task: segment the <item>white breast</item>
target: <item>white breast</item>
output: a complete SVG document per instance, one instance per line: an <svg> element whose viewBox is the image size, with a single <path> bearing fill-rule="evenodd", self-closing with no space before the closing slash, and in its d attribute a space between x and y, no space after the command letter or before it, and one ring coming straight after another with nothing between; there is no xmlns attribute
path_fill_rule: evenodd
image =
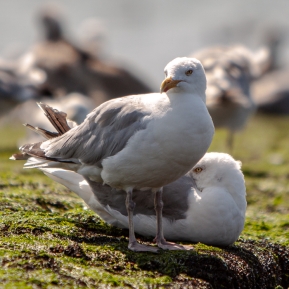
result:
<svg viewBox="0 0 289 289"><path fill-rule="evenodd" d="M158 188L175 180L184 174L195 165L200 158L205 154L211 142L214 130L211 118L203 101L198 97L194 98L190 95L177 102L177 105L173 105L164 113L159 118L159 115L150 122L145 130L140 131L131 138L124 149L114 156L106 159L102 162L103 168L101 175L105 183L115 187L124 189L128 187L141 189L145 187L150 188Z"/></svg>

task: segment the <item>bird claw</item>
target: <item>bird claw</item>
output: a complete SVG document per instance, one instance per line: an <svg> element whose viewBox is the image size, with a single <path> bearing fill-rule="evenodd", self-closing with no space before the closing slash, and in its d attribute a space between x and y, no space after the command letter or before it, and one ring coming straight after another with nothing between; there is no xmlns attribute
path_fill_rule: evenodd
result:
<svg viewBox="0 0 289 289"><path fill-rule="evenodd" d="M168 242L164 239L158 240L155 239L156 243L157 243L158 247L164 250L191 250L186 247L188 246L182 246L182 245L170 242Z"/></svg>
<svg viewBox="0 0 289 289"><path fill-rule="evenodd" d="M144 245L137 242L131 242L133 243L129 243L128 248L133 251L136 252L150 252L157 253L159 250L159 248L151 246Z"/></svg>

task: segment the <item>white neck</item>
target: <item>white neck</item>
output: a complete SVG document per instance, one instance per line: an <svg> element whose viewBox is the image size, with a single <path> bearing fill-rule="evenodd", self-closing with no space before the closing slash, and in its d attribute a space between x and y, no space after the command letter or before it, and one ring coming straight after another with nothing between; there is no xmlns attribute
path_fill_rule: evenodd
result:
<svg viewBox="0 0 289 289"><path fill-rule="evenodd" d="M206 104L206 94L204 93L200 93L197 91L189 92L183 91L183 93L182 94L179 92L182 92L179 88L173 88L175 89L171 89L166 93L168 98L169 98L171 104L175 105L176 104L181 104L192 99L198 99L202 100L203 103Z"/></svg>

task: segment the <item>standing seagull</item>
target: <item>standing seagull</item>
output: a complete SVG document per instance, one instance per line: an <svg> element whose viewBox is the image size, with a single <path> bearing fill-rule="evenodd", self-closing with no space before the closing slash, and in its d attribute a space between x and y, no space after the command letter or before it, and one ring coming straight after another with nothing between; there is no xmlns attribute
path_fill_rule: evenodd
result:
<svg viewBox="0 0 289 289"><path fill-rule="evenodd" d="M260 52L255 54L245 47L241 45L227 46L229 47L217 46L204 49L194 54L203 63L207 78L208 83L207 96L207 106L216 128L226 128L229 132L227 140L227 146L232 152L234 136L236 132L241 130L245 125L255 109L255 105L251 95L250 89L252 81L258 74L264 61L263 57L259 56Z"/></svg>
<svg viewBox="0 0 289 289"><path fill-rule="evenodd" d="M135 204L132 199L133 189L144 190L151 189L155 194L155 202L157 229L155 241L160 248L173 250L184 248L181 246L166 242L163 236L162 219L162 186L174 181L189 171L201 158L206 152L211 143L214 132L214 125L205 105L206 99L206 79L204 70L199 60L192 58L176 58L167 65L164 70L166 78L161 85L161 93L129 96L115 99L105 102L90 113L82 124L66 132L59 130L60 136L48 140L40 143L23 145L20 149L24 154L31 156L25 166L29 168L41 168L48 167L61 168L79 173L88 181L102 182L114 188L125 190L127 194L126 203L129 222L129 249L136 251L156 251L156 248L143 245L138 243L134 235L133 214ZM14 155L11 159L18 159L18 155Z"/></svg>

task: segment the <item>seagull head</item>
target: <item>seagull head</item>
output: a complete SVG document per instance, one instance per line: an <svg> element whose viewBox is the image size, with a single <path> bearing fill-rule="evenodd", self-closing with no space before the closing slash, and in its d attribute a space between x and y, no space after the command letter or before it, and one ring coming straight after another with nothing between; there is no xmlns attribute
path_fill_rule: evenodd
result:
<svg viewBox="0 0 289 289"><path fill-rule="evenodd" d="M221 188L221 190L230 194L242 214L245 214L247 204L246 201L246 190L244 178L243 174L241 170L241 162L233 159L230 155L223 153L212 153L206 153L204 157L197 163L189 173L190 177L194 179L196 187L200 192L200 196L202 196L202 192L216 193L217 195ZM223 199L224 204L226 204L226 199Z"/></svg>
<svg viewBox="0 0 289 289"><path fill-rule="evenodd" d="M166 78L162 83L160 89L161 94L164 92L168 94L175 93L196 93L205 98L206 82L206 78L204 70L202 65L200 61L194 58L180 57L175 59L168 63L164 70Z"/></svg>
<svg viewBox="0 0 289 289"><path fill-rule="evenodd" d="M229 154L221 153L206 153L204 157L194 166L190 172L191 177L194 179L197 188L201 191L209 187L221 187L226 189L232 191L231 187L236 185L236 183L241 184L244 188L244 179L243 175L241 171L241 162L234 160Z"/></svg>
<svg viewBox="0 0 289 289"><path fill-rule="evenodd" d="M231 103L239 105L248 106L252 105L250 90L251 84L257 74L253 54L246 47L239 45L234 46L219 46L201 50L194 54L201 60L205 70L207 79L207 103L209 107L219 105L227 105Z"/></svg>

